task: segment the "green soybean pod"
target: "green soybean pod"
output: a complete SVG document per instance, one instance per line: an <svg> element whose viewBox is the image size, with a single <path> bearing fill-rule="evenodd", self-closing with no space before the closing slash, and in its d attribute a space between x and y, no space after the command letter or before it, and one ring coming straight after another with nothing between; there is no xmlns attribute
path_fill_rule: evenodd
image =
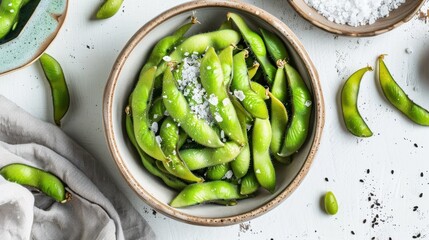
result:
<svg viewBox="0 0 429 240"><path fill-rule="evenodd" d="M123 2L123 0L106 0L103 4L99 9L96 14L96 18L99 19L106 19L111 17L115 15L119 10Z"/></svg>
<svg viewBox="0 0 429 240"><path fill-rule="evenodd" d="M283 60L284 61L289 62L289 55L283 41L275 34L267 30L261 28L260 30L262 34L262 36L266 44L268 52L272 59L276 62L279 60Z"/></svg>
<svg viewBox="0 0 429 240"><path fill-rule="evenodd" d="M219 30L230 29L232 29L232 22L228 20L227 20L223 22L219 28Z"/></svg>
<svg viewBox="0 0 429 240"><path fill-rule="evenodd" d="M224 77L224 85L228 90L230 85L232 77L233 56L233 54L234 46L228 46L219 53L219 57L221 64L222 69Z"/></svg>
<svg viewBox="0 0 429 240"><path fill-rule="evenodd" d="M369 137L373 135L372 131L370 129L361 116L358 109L358 97L360 85L362 79L365 73L373 69L369 66L357 71L348 78L344 85L342 89L341 96L341 104L343 116L344 121L347 128L353 135L360 137Z"/></svg>
<svg viewBox="0 0 429 240"><path fill-rule="evenodd" d="M200 144L212 148L216 148L224 146L217 133L205 120L199 118L191 112L189 105L183 95L177 87L176 82L171 72L166 70L164 74L163 83L163 93L162 93L164 104L167 110L174 120L178 122L183 130L193 139Z"/></svg>
<svg viewBox="0 0 429 240"><path fill-rule="evenodd" d="M159 178L169 187L177 190L181 190L185 188L187 184L180 180L170 175L165 168L165 172L164 172L158 168L156 164L161 161L156 161L149 156L138 146L136 138L135 139L134 129L131 116L127 114L125 121L126 131L129 139L131 143L137 151L144 167L149 173Z"/></svg>
<svg viewBox="0 0 429 240"><path fill-rule="evenodd" d="M219 164L214 166L208 167L206 173L206 178L209 180L221 180L230 169L230 167L229 163L222 163L224 164Z"/></svg>
<svg viewBox="0 0 429 240"><path fill-rule="evenodd" d="M230 163L231 168L234 174L234 175L237 179L241 178L247 174L250 166L251 156L247 130L247 119L245 113L242 111L246 111L243 109L244 110L237 109L237 114L240 122L241 128L241 129L245 138L246 144L242 149L238 156L231 162Z"/></svg>
<svg viewBox="0 0 429 240"><path fill-rule="evenodd" d="M63 71L60 64L51 56L45 53L39 58L42 68L51 88L55 123L59 126L61 125L61 120L67 112L69 108L70 102L70 97L67 85Z"/></svg>
<svg viewBox="0 0 429 240"><path fill-rule="evenodd" d="M71 194L65 190L64 184L59 178L54 175L50 173L37 168L22 164L10 164L0 169L0 173L6 180L17 183L23 185L34 187L38 189L48 196L49 196L56 200L57 202L64 203L71 199Z"/></svg>
<svg viewBox="0 0 429 240"><path fill-rule="evenodd" d="M2 0L4 1L0 1L0 39L3 39L16 25L18 21L19 16L19 12L23 4L23 0Z"/></svg>
<svg viewBox="0 0 429 240"><path fill-rule="evenodd" d="M260 65L258 62L254 62L252 66L249 68L248 69L249 80L252 80L256 75L259 69ZM252 82L254 82L253 80Z"/></svg>
<svg viewBox="0 0 429 240"><path fill-rule="evenodd" d="M338 203L335 196L331 191L327 192L324 198L324 205L326 213L330 214L331 215L335 215L338 211Z"/></svg>
<svg viewBox="0 0 429 240"><path fill-rule="evenodd" d="M292 111L290 119L289 117L290 125L286 131L285 138L282 148L281 152L278 154L282 157L286 157L290 156L298 151L304 143L308 135L310 126L310 120L312 109L312 97L308 88L298 72L292 67L288 64L285 65L285 71L287 76L289 89L291 96L291 103Z"/></svg>
<svg viewBox="0 0 429 240"><path fill-rule="evenodd" d="M252 90L262 99L266 100L269 99L268 92L266 88L259 83L254 81L250 81L250 85Z"/></svg>
<svg viewBox="0 0 429 240"><path fill-rule="evenodd" d="M196 170L216 165L230 162L238 156L241 151L241 147L237 143L233 142L226 142L223 147L215 148L190 149L181 150L180 155L182 159L186 164L191 171Z"/></svg>
<svg viewBox="0 0 429 240"><path fill-rule="evenodd" d="M280 100L275 97L272 93L267 93L270 97L271 101L271 115L270 120L272 131L272 137L270 147L270 151L276 156L281 150L283 142L288 121L288 116L286 108Z"/></svg>
<svg viewBox="0 0 429 240"><path fill-rule="evenodd" d="M166 109L164 105L162 97L159 97L155 99L151 105L150 109L149 110L149 120L151 120L153 122L159 122L165 117L165 113Z"/></svg>
<svg viewBox="0 0 429 240"><path fill-rule="evenodd" d="M240 194L244 195L248 195L252 194L258 190L260 186L260 185L253 171L249 171L242 179L240 185Z"/></svg>
<svg viewBox="0 0 429 240"><path fill-rule="evenodd" d="M261 66L267 77L267 81L270 86L273 82L275 77L276 69L271 63L267 55L267 52L265 44L262 38L257 33L250 29L244 20L237 14L230 12L227 14L227 18L232 20L238 28L247 44L249 45L252 51L261 65Z"/></svg>
<svg viewBox="0 0 429 240"><path fill-rule="evenodd" d="M238 186L225 181L211 181L213 182L198 183L192 184L188 186L184 189L170 202L170 206L177 208L186 207L208 202L220 200L233 200L242 198L243 196L239 193Z"/></svg>
<svg viewBox="0 0 429 240"><path fill-rule="evenodd" d="M274 192L276 184L276 176L274 167L270 157L269 149L272 136L272 131L269 119L259 119L255 119L252 135L252 155L254 171L257 179L260 185L272 193Z"/></svg>
<svg viewBox="0 0 429 240"><path fill-rule="evenodd" d="M150 156L158 160L163 161L167 161L167 159L161 148L159 141L156 138L155 133L151 129L151 125L148 114L151 101L153 89L155 78L156 67L152 67L146 71L141 72L139 79L135 88L132 93L131 98L131 108L133 120L134 130L138 145L142 150Z"/></svg>
<svg viewBox="0 0 429 240"><path fill-rule="evenodd" d="M392 76L384 62L384 55L381 55L378 59L378 76L381 87L385 96L391 104L395 107L411 120L416 123L423 126L429 126L429 112L425 109L418 105L414 103L397 83Z"/></svg>
<svg viewBox="0 0 429 240"><path fill-rule="evenodd" d="M200 74L201 82L208 95L212 98L218 101L210 101L210 113L214 116L218 126L223 130L230 139L236 142L240 145L244 145L245 141L235 109L231 102L224 84L224 76L221 62L214 49L211 46L208 50L203 58L202 57L200 68Z"/></svg>

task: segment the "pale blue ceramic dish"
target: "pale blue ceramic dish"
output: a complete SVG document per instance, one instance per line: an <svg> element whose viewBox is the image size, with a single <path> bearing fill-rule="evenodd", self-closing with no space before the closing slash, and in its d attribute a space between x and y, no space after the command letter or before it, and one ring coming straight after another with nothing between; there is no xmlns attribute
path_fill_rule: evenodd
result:
<svg viewBox="0 0 429 240"><path fill-rule="evenodd" d="M68 0L31 0L20 13L20 22L15 31L10 33L5 39L0 40L0 75L4 74L28 65L36 61L54 39L62 26L66 16L68 5Z"/></svg>

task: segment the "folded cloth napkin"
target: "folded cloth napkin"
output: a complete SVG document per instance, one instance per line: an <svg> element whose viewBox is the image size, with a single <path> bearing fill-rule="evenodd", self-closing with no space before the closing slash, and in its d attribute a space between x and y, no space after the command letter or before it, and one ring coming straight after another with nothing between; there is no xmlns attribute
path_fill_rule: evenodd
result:
<svg viewBox="0 0 429 240"><path fill-rule="evenodd" d="M72 194L72 200L64 204L59 203L41 193L33 192L15 183L8 182L0 175L0 239L39 239L44 240L77 239L82 240L105 239L154 239L155 235L144 219L137 212L112 182L102 166L86 151L72 140L56 126L42 121L33 117L4 97L0 95L0 168L13 163L22 163L51 172L62 180Z"/></svg>

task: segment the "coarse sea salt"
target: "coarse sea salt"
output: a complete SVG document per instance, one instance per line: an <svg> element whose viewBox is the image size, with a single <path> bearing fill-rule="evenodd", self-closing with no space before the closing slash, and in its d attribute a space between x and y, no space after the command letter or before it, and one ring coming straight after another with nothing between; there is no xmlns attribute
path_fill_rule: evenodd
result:
<svg viewBox="0 0 429 240"><path fill-rule="evenodd" d="M330 21L340 24L345 24L356 27L358 26L372 24L378 19L387 17L391 11L397 8L407 0L304 0L308 5L316 10Z"/></svg>

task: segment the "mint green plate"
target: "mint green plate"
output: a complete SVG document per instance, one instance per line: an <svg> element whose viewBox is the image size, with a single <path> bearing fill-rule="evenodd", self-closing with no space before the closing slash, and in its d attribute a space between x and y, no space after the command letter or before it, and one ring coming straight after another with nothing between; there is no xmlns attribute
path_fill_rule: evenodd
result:
<svg viewBox="0 0 429 240"><path fill-rule="evenodd" d="M20 15L19 24L15 30L7 35L4 39L0 40L0 75L4 74L28 65L35 61L39 58L54 39L59 31L65 19L68 5L68 0L32 0L21 10Z"/></svg>

